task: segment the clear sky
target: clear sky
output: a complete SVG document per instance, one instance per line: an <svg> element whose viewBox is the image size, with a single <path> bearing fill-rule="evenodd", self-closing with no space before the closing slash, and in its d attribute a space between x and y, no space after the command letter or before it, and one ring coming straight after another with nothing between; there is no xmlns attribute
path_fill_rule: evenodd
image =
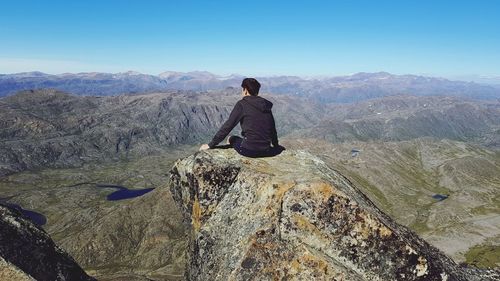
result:
<svg viewBox="0 0 500 281"><path fill-rule="evenodd" d="M362 72L386 71L397 74L425 74L445 77L471 75L483 75L500 76L500 1L441 1L409 0L387 1L380 0L366 1L221 1L149 1L145 0L97 1L44 1L4 0L0 7L0 73L8 73L37 70L50 73L101 71L106 72L120 72L130 70L153 74L169 70L180 71L204 70L223 75L234 73L250 76L273 75L340 75Z"/></svg>

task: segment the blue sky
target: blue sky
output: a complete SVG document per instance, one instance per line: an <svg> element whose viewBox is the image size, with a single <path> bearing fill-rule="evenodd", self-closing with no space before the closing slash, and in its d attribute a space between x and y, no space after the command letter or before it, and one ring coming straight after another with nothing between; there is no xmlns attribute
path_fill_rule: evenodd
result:
<svg viewBox="0 0 500 281"><path fill-rule="evenodd" d="M183 71L204 70L223 75L234 73L250 76L273 75L340 75L362 72L386 71L397 74L423 74L447 77L474 75L500 76L500 1L313 1L104 1L3 1L0 11L0 74L36 70L51 73L100 71L107 72L120 72L130 70L153 74L168 70Z"/></svg>

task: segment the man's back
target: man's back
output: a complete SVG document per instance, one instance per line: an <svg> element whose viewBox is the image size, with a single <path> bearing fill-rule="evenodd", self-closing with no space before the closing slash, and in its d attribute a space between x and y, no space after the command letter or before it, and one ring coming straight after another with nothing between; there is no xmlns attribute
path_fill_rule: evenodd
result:
<svg viewBox="0 0 500 281"><path fill-rule="evenodd" d="M272 142L274 146L278 145L274 118L271 111L273 103L259 96L245 96L240 102L243 109L241 124L243 140L242 147L253 150L264 150L268 148Z"/></svg>
<svg viewBox="0 0 500 281"><path fill-rule="evenodd" d="M234 127L239 123L241 124L243 140L241 146L247 149L258 151L262 151L268 149L272 143L274 147L278 147L278 141L274 118L271 110L273 103L259 96L245 96L236 103L228 119L223 125L208 145L212 148L225 138Z"/></svg>
<svg viewBox="0 0 500 281"><path fill-rule="evenodd" d="M239 154L250 157L263 157L274 156L282 152L285 148L279 145L276 131L274 118L271 110L273 103L257 95L261 86L255 78L245 78L242 82L242 99L236 103L227 120L208 144L204 144L199 148L202 150L213 148L226 137L235 126L239 123L241 124L243 138L236 136L229 137L228 141ZM271 148L270 144L274 145Z"/></svg>

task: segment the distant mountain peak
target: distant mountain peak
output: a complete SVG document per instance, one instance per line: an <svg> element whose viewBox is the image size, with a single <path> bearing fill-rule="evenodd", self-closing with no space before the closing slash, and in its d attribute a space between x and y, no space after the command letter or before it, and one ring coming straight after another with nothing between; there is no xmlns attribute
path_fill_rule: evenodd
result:
<svg viewBox="0 0 500 281"><path fill-rule="evenodd" d="M403 94L424 96L431 95L449 95L482 99L496 99L500 97L500 88L471 82L453 81L442 78L406 74L398 75L381 71L372 73L366 72L361 72L345 76L302 77L289 75L257 76L262 85L262 92L277 94L285 94L296 95L315 99L322 102L352 102L377 97ZM188 72L166 71L156 75L143 74L132 70L124 72L114 73L93 72L67 73L56 75L34 72L0 75L0 97L12 94L21 90L49 88L55 88L68 92L81 95L114 95L128 93L146 93L169 90L187 90L194 91L223 90L229 87L238 87L245 76L237 74L225 75L219 75L206 71L197 70Z"/></svg>
<svg viewBox="0 0 500 281"><path fill-rule="evenodd" d="M30 72L23 72L11 74L5 74L7 75L18 78L29 77L41 77L51 75L49 74L38 71L32 71Z"/></svg>
<svg viewBox="0 0 500 281"><path fill-rule="evenodd" d="M137 71L134 71L130 70L122 73L119 74L132 75L143 75L143 74Z"/></svg>

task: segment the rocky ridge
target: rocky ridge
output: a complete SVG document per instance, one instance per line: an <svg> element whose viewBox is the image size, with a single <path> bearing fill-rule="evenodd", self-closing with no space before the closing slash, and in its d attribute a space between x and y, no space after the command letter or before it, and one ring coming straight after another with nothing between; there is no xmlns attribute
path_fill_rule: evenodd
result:
<svg viewBox="0 0 500 281"><path fill-rule="evenodd" d="M174 199L180 207L186 222L191 228L186 276L188 280L404 280L498 280L500 273L495 271L481 271L476 269L460 267L448 257L404 226L398 224L380 210L352 183L317 157L300 150L287 150L277 157L256 159L245 158L230 150L208 150L177 160L170 172L170 189Z"/></svg>
<svg viewBox="0 0 500 281"><path fill-rule="evenodd" d="M230 89L219 92L197 93L179 92L103 97L80 96L52 90L26 91L0 99L0 176L46 167L54 168L77 167L90 162L106 162L158 154L182 145L198 145L209 141L226 120L235 103L241 96L240 91ZM317 103L310 99L281 95L263 95L274 103L273 112L276 120L279 137L299 138L312 137L337 143L357 140L366 141L382 140L387 141L407 140L425 136L474 142L494 148L500 146L500 103L496 101L476 101L447 97L423 97L393 96L347 105ZM239 125L233 131L238 132Z"/></svg>
<svg viewBox="0 0 500 281"><path fill-rule="evenodd" d="M0 280L37 280L41 281L46 280L75 280L90 281L95 279L87 275L83 269L64 251L58 247L45 231L35 225L30 221L22 216L20 212L0 204Z"/></svg>
<svg viewBox="0 0 500 281"><path fill-rule="evenodd" d="M92 161L105 162L157 154L185 144L197 144L209 141L225 121L241 93L233 91L229 92L200 94L179 92L105 97L83 97L52 90L24 91L15 95L0 99L0 176L43 167L59 168L66 167L77 167ZM265 96L276 104L275 116L280 125L278 131L279 135L301 128L306 128L319 121L325 110L317 105L298 98ZM285 114L294 114L294 119L284 118Z"/></svg>

